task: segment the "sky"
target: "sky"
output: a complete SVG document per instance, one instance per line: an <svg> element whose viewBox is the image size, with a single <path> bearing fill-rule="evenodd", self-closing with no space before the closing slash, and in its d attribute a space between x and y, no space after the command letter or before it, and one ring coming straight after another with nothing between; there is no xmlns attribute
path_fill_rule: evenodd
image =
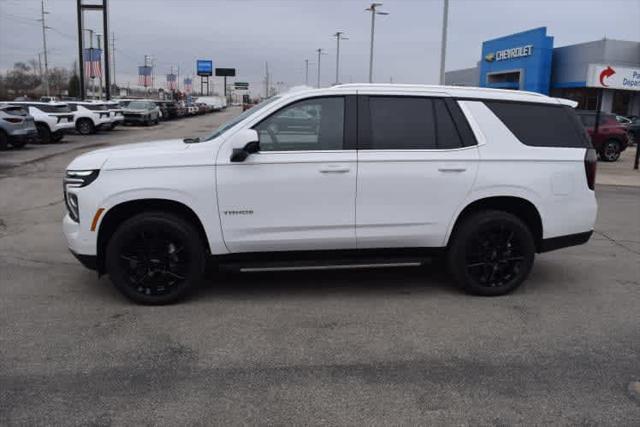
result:
<svg viewBox="0 0 640 427"><path fill-rule="evenodd" d="M161 76L180 67L181 79L193 73L196 58L212 59L215 67L237 68L236 80L249 82L253 93L264 91L265 61L269 64L271 80L283 89L305 83L305 59L309 59L309 82L316 84L318 61L317 49L322 48L326 54L320 57L321 86L327 86L335 81L336 41L332 34L342 30L348 38L340 44L340 82L367 82L368 73L371 14L365 11L370 2L353 0L109 0L110 31L115 34L116 80L119 85L137 85L137 66L143 64L145 54L153 57L157 74ZM446 70L473 67L480 58L481 41L541 26L547 27L556 47L605 38L640 41L640 0L450 0ZM374 82L438 84L443 0L381 0L386 16L377 16L375 28ZM40 0L0 0L0 71L5 71L18 61L37 60L39 52L43 52L40 18ZM49 66L71 67L77 55L77 29L76 0L45 0L46 17ZM87 14L85 26L102 33L100 14L93 12ZM220 81L215 79L213 88L220 87ZM98 0L82 0L89 4Z"/></svg>

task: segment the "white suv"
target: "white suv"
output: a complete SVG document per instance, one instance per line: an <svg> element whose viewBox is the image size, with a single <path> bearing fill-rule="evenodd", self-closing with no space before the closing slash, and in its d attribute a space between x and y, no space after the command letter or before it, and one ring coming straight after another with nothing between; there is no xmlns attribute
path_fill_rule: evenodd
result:
<svg viewBox="0 0 640 427"><path fill-rule="evenodd" d="M149 304L172 303L195 287L202 277L207 260L239 266L241 270L343 268L376 265L414 265L435 254L444 253L453 276L466 291L482 295L503 295L524 282L532 267L535 253L583 243L591 237L597 210L594 188L596 156L569 101L524 92L455 87L351 84L272 97L221 126L206 140L190 139L145 143L94 151L76 158L68 167L63 185L68 213L64 219L64 231L71 250L83 264L109 275L117 288L133 301Z"/></svg>
<svg viewBox="0 0 640 427"><path fill-rule="evenodd" d="M74 111L75 121L75 129L82 135L87 135L95 133L98 129L102 129L111 124L110 112L104 103L88 101L73 101L68 103L71 110Z"/></svg>
<svg viewBox="0 0 640 427"><path fill-rule="evenodd" d="M54 102L39 102L23 101L17 102L13 101L8 104L22 106L28 109L29 114L33 117L38 134L38 138L41 143L59 142L64 136L64 134L69 132L75 128L74 114L66 103Z"/></svg>

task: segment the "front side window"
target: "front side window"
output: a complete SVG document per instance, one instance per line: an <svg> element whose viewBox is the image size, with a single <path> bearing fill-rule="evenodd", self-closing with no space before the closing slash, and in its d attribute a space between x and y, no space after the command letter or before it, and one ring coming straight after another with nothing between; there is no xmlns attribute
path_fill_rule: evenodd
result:
<svg viewBox="0 0 640 427"><path fill-rule="evenodd" d="M345 105L344 97L324 97L309 99L297 102L284 107L261 122L255 128L259 135L260 151L290 151L339 150L343 149Z"/></svg>

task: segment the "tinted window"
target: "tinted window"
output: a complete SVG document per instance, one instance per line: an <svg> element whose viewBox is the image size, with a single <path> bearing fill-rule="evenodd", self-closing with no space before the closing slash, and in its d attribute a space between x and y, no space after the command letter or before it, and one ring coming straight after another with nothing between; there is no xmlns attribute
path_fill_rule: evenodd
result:
<svg viewBox="0 0 640 427"><path fill-rule="evenodd" d="M431 99L414 97L377 97L371 96L369 100L371 135L371 149L436 149L436 137L434 121L433 103Z"/></svg>
<svg viewBox="0 0 640 427"><path fill-rule="evenodd" d="M335 150L343 149L344 133L344 118L345 102L343 97L326 97L305 100L286 106L259 123L255 128L258 131L261 151Z"/></svg>
<svg viewBox="0 0 640 427"><path fill-rule="evenodd" d="M55 104L33 104L32 106L44 112L51 113L67 113L71 111L71 110L68 105L64 104L63 105Z"/></svg>
<svg viewBox="0 0 640 427"><path fill-rule="evenodd" d="M2 106L0 109L6 113L10 115L20 116L24 116L28 115L28 113L26 109L20 106Z"/></svg>
<svg viewBox="0 0 640 427"><path fill-rule="evenodd" d="M105 105L103 104L83 104L84 107L90 110L95 111L102 111L107 109Z"/></svg>
<svg viewBox="0 0 640 427"><path fill-rule="evenodd" d="M595 115L588 114L580 114L579 117L581 121L585 127L594 127L595 125Z"/></svg>
<svg viewBox="0 0 640 427"><path fill-rule="evenodd" d="M589 143L575 119L575 112L568 107L558 105L493 101L485 101L485 103L522 143L531 146L560 147L587 147Z"/></svg>
<svg viewBox="0 0 640 427"><path fill-rule="evenodd" d="M437 147L441 149L454 148L459 148L463 145L450 113L443 99L433 99L436 119L437 139Z"/></svg>

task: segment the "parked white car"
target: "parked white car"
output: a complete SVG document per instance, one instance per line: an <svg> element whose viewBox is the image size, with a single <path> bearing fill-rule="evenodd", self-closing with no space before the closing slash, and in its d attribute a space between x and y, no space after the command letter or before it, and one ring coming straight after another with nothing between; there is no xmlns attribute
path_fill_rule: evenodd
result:
<svg viewBox="0 0 640 427"><path fill-rule="evenodd" d="M9 104L14 105L20 105L28 108L29 115L33 117L38 134L38 139L40 143L44 143L57 142L63 139L64 134L74 129L75 125L74 114L66 103L55 102L10 101Z"/></svg>
<svg viewBox="0 0 640 427"><path fill-rule="evenodd" d="M82 263L109 275L116 287L132 301L149 304L169 303L181 298L198 284L208 260L250 271L288 268L303 269L417 265L429 256L444 254L454 279L470 294L501 295L518 287L530 273L536 253L586 243L592 234L597 210L594 188L596 155L572 107L574 102L526 92L441 86L352 84L274 96L217 128L207 139L170 140L101 149L78 157L68 166L64 183L67 212L63 222L68 245Z"/></svg>
<svg viewBox="0 0 640 427"><path fill-rule="evenodd" d="M119 102L115 101L106 101L105 104L106 107L109 112L110 123L102 127L106 130L111 130L115 128L115 127L124 123L123 109Z"/></svg>
<svg viewBox="0 0 640 427"><path fill-rule="evenodd" d="M95 133L99 129L103 129L111 124L110 114L105 104L101 102L89 101L68 101L67 103L74 114L76 131L82 135L87 135Z"/></svg>
<svg viewBox="0 0 640 427"><path fill-rule="evenodd" d="M204 96L196 98L195 103L203 103L207 105L214 111L219 111L226 108L226 98L219 96Z"/></svg>

